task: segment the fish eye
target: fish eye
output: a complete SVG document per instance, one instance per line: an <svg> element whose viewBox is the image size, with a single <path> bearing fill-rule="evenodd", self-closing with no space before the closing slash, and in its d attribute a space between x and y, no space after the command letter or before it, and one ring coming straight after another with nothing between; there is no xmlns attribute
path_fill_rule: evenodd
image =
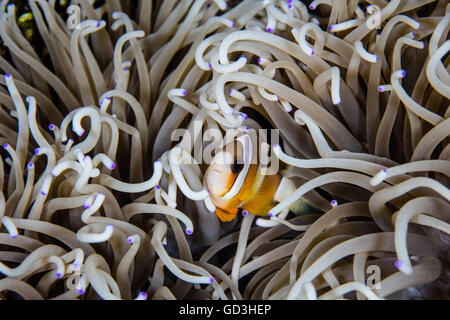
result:
<svg viewBox="0 0 450 320"><path fill-rule="evenodd" d="M238 173L243 169L244 165L245 164L241 164L237 162L237 161L236 159L232 165L231 164L231 169L234 174Z"/></svg>

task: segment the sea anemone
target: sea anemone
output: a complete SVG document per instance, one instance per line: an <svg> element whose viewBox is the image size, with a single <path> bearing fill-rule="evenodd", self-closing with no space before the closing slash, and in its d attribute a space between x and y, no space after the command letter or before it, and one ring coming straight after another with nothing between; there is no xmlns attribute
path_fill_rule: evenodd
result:
<svg viewBox="0 0 450 320"><path fill-rule="evenodd" d="M134 0L0 1L0 142L3 146L0 161L0 299L276 299L449 299L450 190L449 101L450 6L446 0L383 1L327 0L162 1ZM283 177L292 181L295 190L272 208L267 217L254 215L246 211L230 222L220 223L204 181L206 167L204 152L212 141L220 145L244 132L258 132L263 128L279 133L279 138L265 136L272 164L279 161ZM302 198L310 205L301 215L290 211L288 206Z"/></svg>

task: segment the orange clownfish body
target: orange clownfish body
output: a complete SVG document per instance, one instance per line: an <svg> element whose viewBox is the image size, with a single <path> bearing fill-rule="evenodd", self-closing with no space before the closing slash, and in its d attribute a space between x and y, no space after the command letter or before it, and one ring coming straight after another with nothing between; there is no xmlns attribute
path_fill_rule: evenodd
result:
<svg viewBox="0 0 450 320"><path fill-rule="evenodd" d="M280 174L264 175L256 162L256 154L253 150L251 141L249 135L242 135L223 149L217 152L205 175L206 185L210 193L211 200L216 207L216 214L221 221L225 222L233 220L236 216L240 208L246 211L259 216L267 216L270 209L275 206L274 197L282 178ZM231 146L237 152L228 152Z"/></svg>

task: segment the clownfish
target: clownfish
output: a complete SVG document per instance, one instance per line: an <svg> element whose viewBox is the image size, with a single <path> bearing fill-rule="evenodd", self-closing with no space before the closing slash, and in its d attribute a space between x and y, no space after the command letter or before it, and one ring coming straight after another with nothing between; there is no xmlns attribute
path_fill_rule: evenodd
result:
<svg viewBox="0 0 450 320"><path fill-rule="evenodd" d="M283 177L279 172L269 175L264 173L264 168L260 166L256 160L257 156L253 149L252 140L248 134L243 134L216 152L205 174L205 183L210 195L212 201L216 208L215 214L223 222L228 222L234 219L241 209L258 216L267 216L269 212L277 203L282 201L295 191L295 187L292 181ZM307 199L301 198L288 208L295 213L299 213L307 204Z"/></svg>

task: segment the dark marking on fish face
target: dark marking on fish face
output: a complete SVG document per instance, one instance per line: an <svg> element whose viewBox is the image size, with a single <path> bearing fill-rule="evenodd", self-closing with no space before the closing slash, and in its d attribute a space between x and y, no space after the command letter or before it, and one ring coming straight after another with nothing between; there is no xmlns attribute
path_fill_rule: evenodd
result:
<svg viewBox="0 0 450 320"><path fill-rule="evenodd" d="M239 173L244 167L244 164L240 163L239 164L237 160L235 160L233 164L231 166L231 171L235 174Z"/></svg>

